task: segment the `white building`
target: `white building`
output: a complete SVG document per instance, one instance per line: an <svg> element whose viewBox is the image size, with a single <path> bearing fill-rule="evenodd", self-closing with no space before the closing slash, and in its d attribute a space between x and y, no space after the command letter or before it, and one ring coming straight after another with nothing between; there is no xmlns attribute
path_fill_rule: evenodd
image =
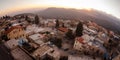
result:
<svg viewBox="0 0 120 60"><path fill-rule="evenodd" d="M40 46L44 44L42 37L40 34L32 34L34 35L30 35L29 38L30 40L40 45Z"/></svg>
<svg viewBox="0 0 120 60"><path fill-rule="evenodd" d="M75 38L74 49L81 51L86 48L83 46L87 46L86 45L89 41L93 41L94 39L95 38L86 34L85 34L81 37L77 37Z"/></svg>
<svg viewBox="0 0 120 60"><path fill-rule="evenodd" d="M100 50L100 52L105 52L106 51L104 47L102 46L101 42L97 41L95 41L95 37L87 35L83 35L82 37L76 37L75 41L74 46L73 48L79 51L85 51L86 50L87 51L89 49L94 49L95 51Z"/></svg>
<svg viewBox="0 0 120 60"><path fill-rule="evenodd" d="M83 48L82 45L85 44L84 39L82 37L79 37L75 38L74 48L73 46L73 48L77 50L81 51L85 48Z"/></svg>

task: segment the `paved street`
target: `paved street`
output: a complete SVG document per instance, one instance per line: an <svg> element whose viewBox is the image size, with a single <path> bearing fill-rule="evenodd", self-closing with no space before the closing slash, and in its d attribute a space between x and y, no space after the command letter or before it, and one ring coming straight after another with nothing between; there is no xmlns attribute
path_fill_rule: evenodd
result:
<svg viewBox="0 0 120 60"><path fill-rule="evenodd" d="M0 60L14 60L10 53L9 53L7 48L2 44L0 44Z"/></svg>

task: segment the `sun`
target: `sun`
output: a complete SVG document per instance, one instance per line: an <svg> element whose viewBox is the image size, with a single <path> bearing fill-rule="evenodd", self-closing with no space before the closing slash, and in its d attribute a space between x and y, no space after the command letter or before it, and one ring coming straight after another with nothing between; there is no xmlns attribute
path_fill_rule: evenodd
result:
<svg viewBox="0 0 120 60"><path fill-rule="evenodd" d="M93 9L89 8L82 8L88 11L91 11Z"/></svg>

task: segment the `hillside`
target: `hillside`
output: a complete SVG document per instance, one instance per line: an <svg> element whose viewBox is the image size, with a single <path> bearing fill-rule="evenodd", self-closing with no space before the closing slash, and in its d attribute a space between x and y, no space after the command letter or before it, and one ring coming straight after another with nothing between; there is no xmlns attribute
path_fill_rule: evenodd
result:
<svg viewBox="0 0 120 60"><path fill-rule="evenodd" d="M115 17L104 12L95 10L93 9L90 11L82 9L80 10L72 9L58 8L48 8L48 9L41 11L37 12L37 14L45 18L60 18L65 19L69 19L73 20L71 19L84 20L89 20L93 21L102 26L106 28L114 31L115 32L120 34L120 29L119 31L120 28L119 23L120 25L120 20Z"/></svg>
<svg viewBox="0 0 120 60"><path fill-rule="evenodd" d="M117 33L120 34L120 30L118 29L120 29L120 25L118 24L120 24L120 20L113 16L101 11L95 10L93 9L89 11L84 9L76 10L77 9L72 9L58 8L48 8L46 9L37 11L36 13L25 13L16 15L16 16L23 15L33 15L38 14L38 15L43 17L44 18L53 18L66 19L75 20L73 19L78 20L90 20L95 22L99 25L102 26L107 29L112 30Z"/></svg>

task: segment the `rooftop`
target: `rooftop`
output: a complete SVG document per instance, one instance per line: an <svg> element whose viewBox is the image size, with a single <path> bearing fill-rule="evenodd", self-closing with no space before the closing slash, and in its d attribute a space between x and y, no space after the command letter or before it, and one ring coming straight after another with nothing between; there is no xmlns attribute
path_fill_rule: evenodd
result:
<svg viewBox="0 0 120 60"><path fill-rule="evenodd" d="M11 53L15 59L16 60L32 60L32 58L21 49L22 48L16 47L15 49L11 51Z"/></svg>
<svg viewBox="0 0 120 60"><path fill-rule="evenodd" d="M40 47L35 51L34 51L32 55L35 57L35 56L39 56L40 57L53 50L52 48L47 45L44 45Z"/></svg>
<svg viewBox="0 0 120 60"><path fill-rule="evenodd" d="M77 39L76 37L77 41L80 41L78 42L84 44L84 39L81 37L77 37Z"/></svg>
<svg viewBox="0 0 120 60"><path fill-rule="evenodd" d="M30 35L29 38L33 40L39 40L40 38L40 34L32 34L34 35Z"/></svg>
<svg viewBox="0 0 120 60"><path fill-rule="evenodd" d="M64 27L61 27L57 29L59 30L66 33L67 31L68 33L68 29Z"/></svg>
<svg viewBox="0 0 120 60"><path fill-rule="evenodd" d="M5 46L8 48L12 49L18 45L18 40L13 39L11 40L10 40L6 42L5 41Z"/></svg>
<svg viewBox="0 0 120 60"><path fill-rule="evenodd" d="M5 32L6 34L10 33L12 30L17 29L23 28L20 26L12 26L6 31Z"/></svg>

